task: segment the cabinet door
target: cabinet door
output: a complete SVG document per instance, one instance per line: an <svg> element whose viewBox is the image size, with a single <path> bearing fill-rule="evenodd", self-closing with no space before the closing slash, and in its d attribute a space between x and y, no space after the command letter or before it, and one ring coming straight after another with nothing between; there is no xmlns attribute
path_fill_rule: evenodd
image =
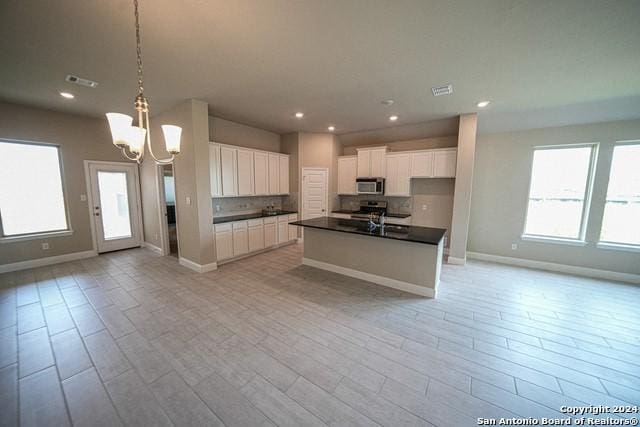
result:
<svg viewBox="0 0 640 427"><path fill-rule="evenodd" d="M386 177L386 149L373 149L370 153L370 177Z"/></svg>
<svg viewBox="0 0 640 427"><path fill-rule="evenodd" d="M269 184L268 161L268 157L267 153L261 152L254 152L254 191L256 195L265 195L269 194Z"/></svg>
<svg viewBox="0 0 640 427"><path fill-rule="evenodd" d="M248 231L246 221L241 223L233 223L233 252L234 256L242 255L248 253Z"/></svg>
<svg viewBox="0 0 640 427"><path fill-rule="evenodd" d="M280 155L279 158L279 194L289 194L289 156Z"/></svg>
<svg viewBox="0 0 640 427"><path fill-rule="evenodd" d="M292 225L288 225L288 237L290 241L293 240L297 239L298 233L298 226ZM297 215L289 215L288 219L289 223L297 220Z"/></svg>
<svg viewBox="0 0 640 427"><path fill-rule="evenodd" d="M215 233L215 240L216 246L217 260L219 261L233 257L233 237L231 231L222 231Z"/></svg>
<svg viewBox="0 0 640 427"><path fill-rule="evenodd" d="M411 160L410 155L404 154L397 156L397 173L396 177L397 181L397 189L398 195L404 196L408 196L411 194L410 185L411 187L410 174L410 166Z"/></svg>
<svg viewBox="0 0 640 427"><path fill-rule="evenodd" d="M225 196L237 196L237 150L232 148L224 147L220 147L221 171L222 195Z"/></svg>
<svg viewBox="0 0 640 427"><path fill-rule="evenodd" d="M347 158L338 158L338 194L356 194L356 186L357 164L357 157L351 157Z"/></svg>
<svg viewBox="0 0 640 427"><path fill-rule="evenodd" d="M278 243L284 243L288 241L288 223L285 216L285 221L278 221Z"/></svg>
<svg viewBox="0 0 640 427"><path fill-rule="evenodd" d="M362 177L371 177L370 173L371 151L369 150L358 150L357 155L357 177L361 178Z"/></svg>
<svg viewBox="0 0 640 427"><path fill-rule="evenodd" d="M247 196L254 195L254 152L249 150L237 149L237 168L238 196Z"/></svg>
<svg viewBox="0 0 640 427"><path fill-rule="evenodd" d="M221 182L221 172L220 149L220 145L209 144L210 170L210 175L211 193L212 197L218 197L222 195Z"/></svg>
<svg viewBox="0 0 640 427"><path fill-rule="evenodd" d="M264 243L265 247L269 247L273 246L277 244L277 225L274 221L273 223L264 223Z"/></svg>
<svg viewBox="0 0 640 427"><path fill-rule="evenodd" d="M264 234L264 227L261 225L257 226L253 226L248 228L248 240L249 252L259 251L265 247Z"/></svg>
<svg viewBox="0 0 640 427"><path fill-rule="evenodd" d="M387 174L385 182L385 195L391 196L397 194L399 186L398 185L398 178L397 174L398 164L398 156L387 156L386 161L386 170Z"/></svg>
<svg viewBox="0 0 640 427"><path fill-rule="evenodd" d="M428 151L424 152L411 153L411 177L419 177L424 178L433 176L434 152Z"/></svg>
<svg viewBox="0 0 640 427"><path fill-rule="evenodd" d="M434 151L434 177L455 177L456 170L457 152L456 150L447 150L443 151Z"/></svg>
<svg viewBox="0 0 640 427"><path fill-rule="evenodd" d="M269 154L268 156L269 190L269 194L279 194L279 156L276 154Z"/></svg>

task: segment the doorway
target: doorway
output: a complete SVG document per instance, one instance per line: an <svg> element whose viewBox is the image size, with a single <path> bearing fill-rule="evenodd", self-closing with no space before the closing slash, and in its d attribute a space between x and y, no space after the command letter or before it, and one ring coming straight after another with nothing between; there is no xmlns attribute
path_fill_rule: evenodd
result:
<svg viewBox="0 0 640 427"><path fill-rule="evenodd" d="M318 217L327 216L328 196L328 168L302 168L302 219L309 219Z"/></svg>
<svg viewBox="0 0 640 427"><path fill-rule="evenodd" d="M88 182L88 201L90 205L92 220L91 225L94 238L94 245L98 253L107 252L141 246L142 238L142 223L140 203L138 167L134 164L126 163L89 161L85 161L85 170Z"/></svg>
<svg viewBox="0 0 640 427"><path fill-rule="evenodd" d="M159 186L160 191L159 198L161 206L162 217L165 223L162 225L164 237L163 246L163 254L178 257L178 243L177 232L176 209L175 180L173 165L158 165L160 185Z"/></svg>

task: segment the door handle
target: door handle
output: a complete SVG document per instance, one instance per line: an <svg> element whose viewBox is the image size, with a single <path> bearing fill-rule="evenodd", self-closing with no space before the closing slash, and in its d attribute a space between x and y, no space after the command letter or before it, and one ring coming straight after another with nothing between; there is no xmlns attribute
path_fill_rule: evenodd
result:
<svg viewBox="0 0 640 427"><path fill-rule="evenodd" d="M100 216L100 214L101 213L97 212L96 211L95 216Z"/></svg>

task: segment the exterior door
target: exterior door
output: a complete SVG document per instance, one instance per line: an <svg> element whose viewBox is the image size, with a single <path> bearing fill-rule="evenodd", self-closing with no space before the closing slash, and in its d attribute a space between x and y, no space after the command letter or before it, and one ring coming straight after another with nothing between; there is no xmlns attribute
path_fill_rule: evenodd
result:
<svg viewBox="0 0 640 427"><path fill-rule="evenodd" d="M328 171L325 169L311 169L305 168L303 171L303 219L309 219L318 217L327 216Z"/></svg>
<svg viewBox="0 0 640 427"><path fill-rule="evenodd" d="M140 204L138 189L138 170L137 165L124 163L120 164L114 163L89 162L88 166L90 186L90 195L89 199L94 225L96 244L99 253L141 246L142 238Z"/></svg>

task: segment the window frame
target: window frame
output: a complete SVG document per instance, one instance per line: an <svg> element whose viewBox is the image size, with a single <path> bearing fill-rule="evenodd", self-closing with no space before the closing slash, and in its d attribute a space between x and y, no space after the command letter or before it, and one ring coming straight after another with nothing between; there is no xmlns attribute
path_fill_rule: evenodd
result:
<svg viewBox="0 0 640 427"><path fill-rule="evenodd" d="M635 252L640 252L640 244L632 244L619 242L615 242L606 240L602 240L602 231L607 200L607 196L609 191L609 182L611 178L611 174L613 165L613 157L616 146L635 145L640 146L640 139L635 140L622 140L614 142L611 154L611 158L609 164L609 172L607 177L606 190L604 196L604 201L602 211L602 215L600 223L600 227L596 247L602 249Z"/></svg>
<svg viewBox="0 0 640 427"><path fill-rule="evenodd" d="M577 246L587 246L586 234L592 198L597 159L599 150L599 142L590 142L586 143L575 143L546 145L534 146L531 152L530 159L528 192L526 198L524 221L522 227L521 240L527 241L562 244ZM535 152L539 150L572 149L570 148L585 148L587 147L591 148L591 152L587 174L587 181L585 186L584 199L581 216L580 230L577 238L572 238L544 235L530 234L526 233L526 228L529 211L529 204L533 181L533 169Z"/></svg>
<svg viewBox="0 0 640 427"><path fill-rule="evenodd" d="M36 141L23 140L19 140L8 138L0 138L0 143L6 143L27 145L52 147L56 148L58 157L58 164L60 175L63 203L65 213L66 229L34 232L32 233L25 233L13 235L5 235L2 218L2 213L0 210L0 243L10 243L22 241L35 240L53 237L67 236L73 234L73 230L71 226L68 199L68 194L65 181L65 172L61 152L61 147L59 144Z"/></svg>

